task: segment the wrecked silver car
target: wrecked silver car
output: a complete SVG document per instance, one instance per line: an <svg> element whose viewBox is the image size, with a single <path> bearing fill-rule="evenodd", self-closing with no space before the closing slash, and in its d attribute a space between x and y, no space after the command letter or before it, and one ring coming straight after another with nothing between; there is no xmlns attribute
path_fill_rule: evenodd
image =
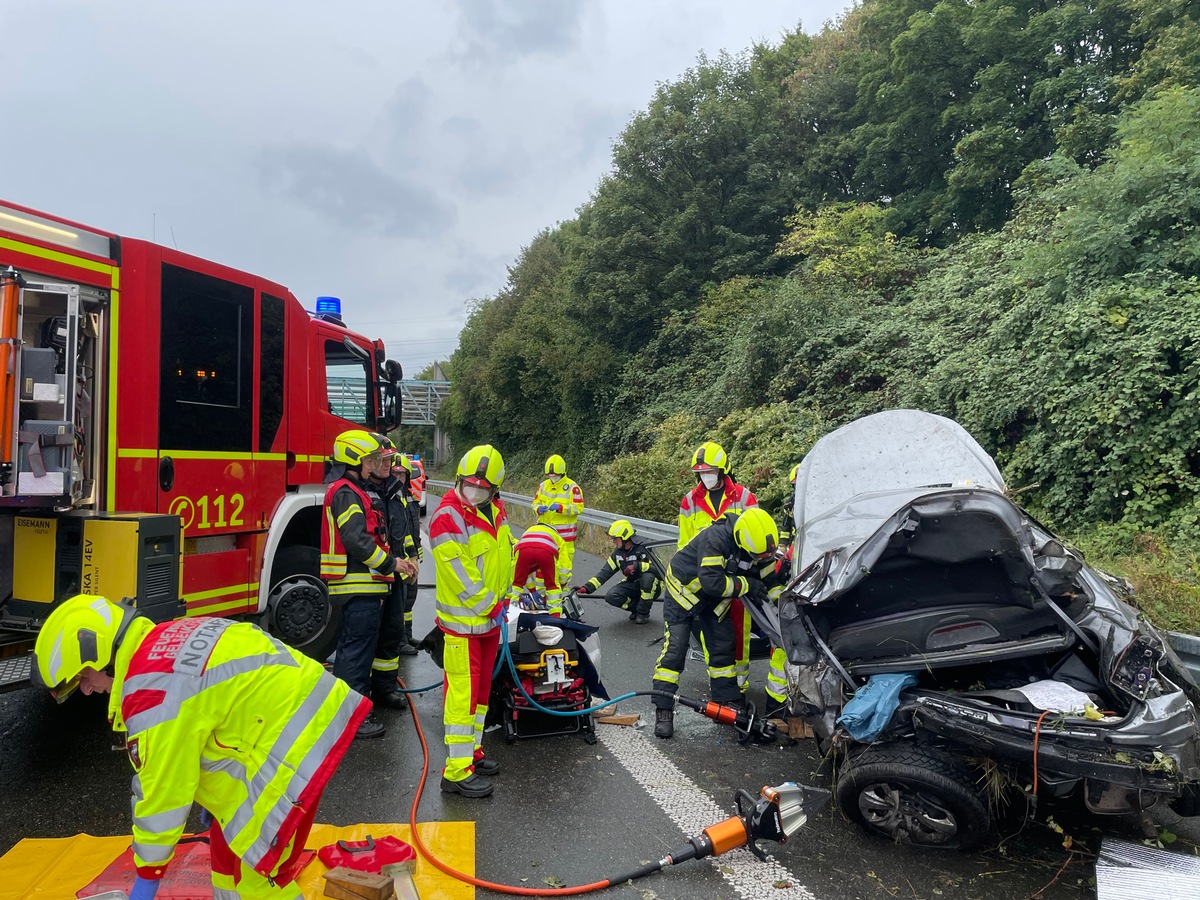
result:
<svg viewBox="0 0 1200 900"><path fill-rule="evenodd" d="M1197 813L1200 747L1196 708L1200 690L1164 638L1125 601L1130 586L1091 567L1008 498L996 464L967 432L951 420L914 410L894 410L862 418L820 439L802 462L796 482L793 580L777 605L750 609L759 626L789 654L792 713L805 718L824 748L838 748L838 803L846 815L898 842L967 849L986 837L997 792L1014 789L1024 794L1031 815L1039 800L1079 793L1091 812L1113 814L1135 812L1164 799L1184 816Z"/></svg>

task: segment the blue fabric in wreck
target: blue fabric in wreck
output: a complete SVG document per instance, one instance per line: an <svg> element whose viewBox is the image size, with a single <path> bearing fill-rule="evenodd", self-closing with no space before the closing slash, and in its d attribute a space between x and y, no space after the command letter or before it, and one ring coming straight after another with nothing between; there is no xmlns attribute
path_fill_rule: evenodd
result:
<svg viewBox="0 0 1200 900"><path fill-rule="evenodd" d="M912 674L880 674L872 676L845 706L837 720L856 741L865 742L873 741L887 725L899 704L899 696L902 690L917 683L917 677Z"/></svg>

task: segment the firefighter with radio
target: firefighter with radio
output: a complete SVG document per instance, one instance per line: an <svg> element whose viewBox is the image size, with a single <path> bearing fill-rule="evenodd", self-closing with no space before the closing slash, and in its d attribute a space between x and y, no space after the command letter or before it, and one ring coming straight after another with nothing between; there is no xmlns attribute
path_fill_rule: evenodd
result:
<svg viewBox="0 0 1200 900"><path fill-rule="evenodd" d="M390 472L395 449L385 436L363 430L349 430L335 439L325 498L325 523L322 531L321 576L326 582L331 602L342 607L342 620L332 672L364 696L372 696L372 668L379 643L382 608L391 591L395 572L416 577L417 565L410 560L396 558L389 546L386 517L378 488ZM373 695L377 705L400 708L407 704L392 678L390 690ZM382 737L385 727L373 712L358 728L356 738Z"/></svg>
<svg viewBox="0 0 1200 900"><path fill-rule="evenodd" d="M430 545L436 569L436 623L444 635L444 724L447 755L440 789L474 799L489 796L495 788L491 778L499 773L499 766L483 754L482 739L500 637L499 621L507 609L507 598L513 582L513 542L505 508L499 494L505 473L503 457L491 444L472 447L461 459L457 469L455 488L445 494L429 522Z"/></svg>
<svg viewBox="0 0 1200 900"><path fill-rule="evenodd" d="M566 476L566 465L562 455L554 454L547 458L544 469L546 477L540 484L533 499L531 507L537 516L537 522L552 527L565 542L559 561L559 568L564 584L569 583L573 572L573 561L578 530L577 521L584 508L584 500L582 490L578 484Z"/></svg>
<svg viewBox="0 0 1200 900"><path fill-rule="evenodd" d="M61 702L77 687L86 694L110 692L109 715L114 730L127 733L126 748L133 767L132 852L138 875L128 895L133 900L154 899L195 803L202 807L201 820L209 819L213 897L294 900L302 896L295 880L306 861L304 847L324 790L370 708L370 703L313 661L247 623L205 616L158 623L137 614L132 605L81 594L65 601L50 613L36 640L33 676Z"/></svg>
<svg viewBox="0 0 1200 900"><path fill-rule="evenodd" d="M664 602L665 641L652 678L654 691L676 694L685 663L692 626L697 623L706 652L712 701L744 709L745 701L736 678L734 630L729 615L733 601L741 596L763 601L782 590L777 565L778 529L768 512L756 507L740 513L729 513L699 533L672 557L665 579L668 595ZM673 700L656 694L652 699L656 709L655 736L662 738L673 737Z"/></svg>
<svg viewBox="0 0 1200 900"><path fill-rule="evenodd" d="M560 569L565 542L551 525L535 524L526 529L515 544L515 553L513 583L509 598L511 603L517 601L523 591L544 591L547 614L562 618L563 611L562 588L565 584Z"/></svg>
<svg viewBox="0 0 1200 900"><path fill-rule="evenodd" d="M577 588L578 592L585 595L596 591L618 571L625 577L607 592L605 599L608 604L629 611L629 619L636 624L647 624L653 603L661 594L663 573L661 565L647 544L636 536L636 530L629 520L618 519L607 529L615 549L595 576Z"/></svg>

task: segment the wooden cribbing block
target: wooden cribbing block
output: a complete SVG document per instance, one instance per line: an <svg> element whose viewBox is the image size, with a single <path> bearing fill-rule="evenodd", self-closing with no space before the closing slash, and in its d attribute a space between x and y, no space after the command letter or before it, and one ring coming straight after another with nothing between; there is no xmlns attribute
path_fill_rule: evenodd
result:
<svg viewBox="0 0 1200 900"><path fill-rule="evenodd" d="M345 867L338 867L328 871L325 876L325 896L339 900L388 900L394 896L393 879L382 875L368 873Z"/></svg>
<svg viewBox="0 0 1200 900"><path fill-rule="evenodd" d="M603 724L612 724L626 726L634 725L640 719L640 714L615 714L603 716L596 719L597 722Z"/></svg>

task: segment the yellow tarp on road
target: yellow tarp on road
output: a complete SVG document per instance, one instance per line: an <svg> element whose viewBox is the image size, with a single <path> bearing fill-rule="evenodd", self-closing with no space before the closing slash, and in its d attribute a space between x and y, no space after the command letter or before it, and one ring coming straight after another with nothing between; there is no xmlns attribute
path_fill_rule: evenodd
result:
<svg viewBox="0 0 1200 900"><path fill-rule="evenodd" d="M70 838L23 839L0 859L0 900L75 900L76 892L86 886L130 846L130 837L98 837L79 835ZM422 840L430 852L452 868L469 875L475 874L475 826L473 822L417 823ZM339 840L362 841L369 834L377 838L390 834L412 844L409 825L381 824L337 827L315 824L306 846L314 850ZM474 900L474 888L447 876L418 854L414 880L422 897L452 900ZM315 859L302 873L299 882L307 900L321 900L324 896L324 865Z"/></svg>

